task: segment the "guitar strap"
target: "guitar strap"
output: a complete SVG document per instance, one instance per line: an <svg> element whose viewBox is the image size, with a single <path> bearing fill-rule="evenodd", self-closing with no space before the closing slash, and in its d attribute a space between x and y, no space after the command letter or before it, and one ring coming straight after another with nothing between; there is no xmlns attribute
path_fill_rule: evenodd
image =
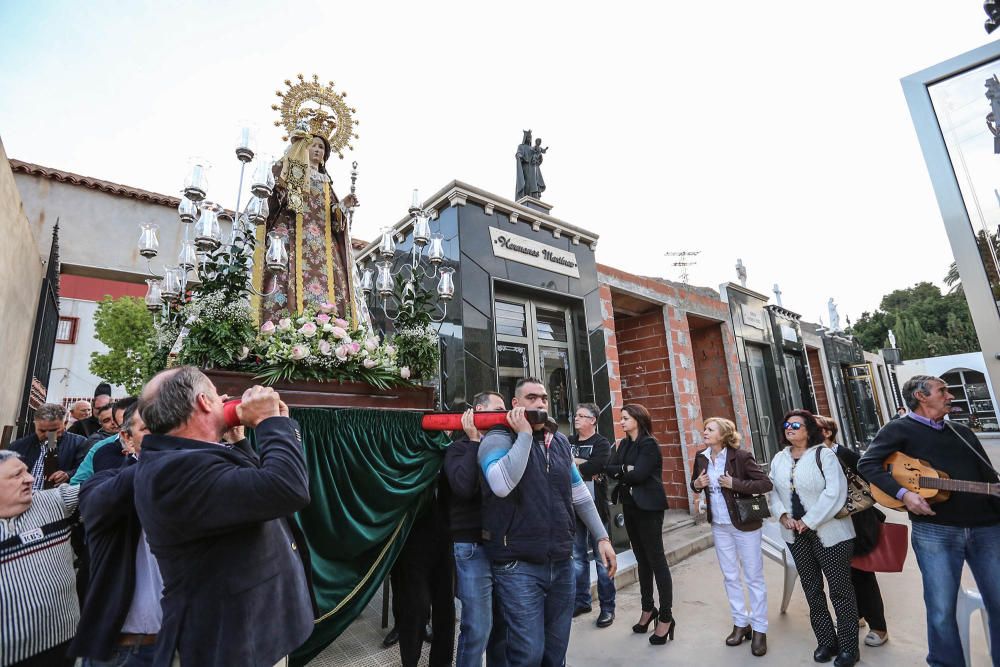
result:
<svg viewBox="0 0 1000 667"><path fill-rule="evenodd" d="M944 424L975 454L986 467L989 470L1000 480L1000 474L982 454L970 443L966 439L948 420L944 420Z"/></svg>

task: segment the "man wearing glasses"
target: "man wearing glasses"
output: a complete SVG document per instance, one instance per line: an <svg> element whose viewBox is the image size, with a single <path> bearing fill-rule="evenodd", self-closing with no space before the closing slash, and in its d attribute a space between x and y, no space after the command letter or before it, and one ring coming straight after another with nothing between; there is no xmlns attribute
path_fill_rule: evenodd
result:
<svg viewBox="0 0 1000 667"><path fill-rule="evenodd" d="M492 564L494 590L507 627L507 662L510 667L563 666L571 629L575 583L572 555L577 517L598 540L598 553L611 578L616 570L616 557L592 498L574 464L570 444L563 434L546 432L544 424L531 425L525 417L525 409L546 409L549 397L543 384L537 378L523 378L517 382L508 417L509 427L492 428L482 439L477 457L485 480L482 511L484 548Z"/></svg>
<svg viewBox="0 0 1000 667"><path fill-rule="evenodd" d="M575 464L596 505L602 523L607 524L607 486L602 474L610 458L610 442L597 431L597 423L600 412L599 408L590 402L578 405L574 415L574 434L569 439ZM595 555L600 553L596 538L581 521L577 520L574 553L576 584L574 617L592 611L592 602L589 557L591 547ZM615 584L601 560L597 559L596 564L600 613L596 621L597 627L604 628L612 625L615 615Z"/></svg>

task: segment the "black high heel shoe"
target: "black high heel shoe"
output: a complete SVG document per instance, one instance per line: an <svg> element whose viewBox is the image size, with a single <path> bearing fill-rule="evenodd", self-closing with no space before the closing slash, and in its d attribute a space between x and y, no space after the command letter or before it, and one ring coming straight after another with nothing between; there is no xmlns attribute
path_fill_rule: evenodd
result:
<svg viewBox="0 0 1000 667"><path fill-rule="evenodd" d="M674 638L674 633L676 625L676 620L671 618L670 624L670 628L666 635L662 636L655 634L650 635L649 640L650 644L655 645L662 645L666 643L669 638L671 642Z"/></svg>
<svg viewBox="0 0 1000 667"><path fill-rule="evenodd" d="M643 634L648 632L650 624L655 622L658 617L658 611L655 607L651 610L651 614L649 620L645 624L639 623L634 624L632 627L633 632Z"/></svg>

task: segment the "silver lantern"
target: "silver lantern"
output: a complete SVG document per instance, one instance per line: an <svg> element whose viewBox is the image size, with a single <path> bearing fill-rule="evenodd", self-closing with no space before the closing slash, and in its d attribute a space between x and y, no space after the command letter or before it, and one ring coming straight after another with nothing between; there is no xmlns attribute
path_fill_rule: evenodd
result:
<svg viewBox="0 0 1000 667"><path fill-rule="evenodd" d="M150 223L145 223L140 226L142 230L138 244L139 255L147 259L151 259L157 256L159 245L157 235L158 225Z"/></svg>
<svg viewBox="0 0 1000 667"><path fill-rule="evenodd" d="M440 235L434 235L430 240L428 251L428 260L434 265L439 265L444 260L443 239Z"/></svg>
<svg viewBox="0 0 1000 667"><path fill-rule="evenodd" d="M245 211L246 218L249 223L253 225L262 225L266 223L269 212L269 208L267 199L253 195L247 205Z"/></svg>
<svg viewBox="0 0 1000 667"><path fill-rule="evenodd" d="M379 252L382 257L386 259L389 259L393 257L395 253L395 244L391 229L386 229L383 233L379 248Z"/></svg>
<svg viewBox="0 0 1000 667"><path fill-rule="evenodd" d="M388 261L377 265L378 272L376 280L376 287L379 297L386 298L393 296L393 278L391 272L391 265Z"/></svg>
<svg viewBox="0 0 1000 667"><path fill-rule="evenodd" d="M374 285L374 271L370 268L365 268L362 274L361 281L361 290L367 295L373 291Z"/></svg>
<svg viewBox="0 0 1000 667"><path fill-rule="evenodd" d="M166 267L164 271L164 276L161 286L161 294L163 299L172 302L180 298L183 290L183 280L185 273L181 267Z"/></svg>
<svg viewBox="0 0 1000 667"><path fill-rule="evenodd" d="M197 266L196 249L194 243L188 240L183 242L178 257L178 266L186 271L193 271Z"/></svg>
<svg viewBox="0 0 1000 667"><path fill-rule="evenodd" d="M282 273L287 269L288 259L287 249L285 249L284 240L277 232L270 232L267 237L268 241L265 257L265 266L267 270L277 273Z"/></svg>
<svg viewBox="0 0 1000 667"><path fill-rule="evenodd" d="M431 235L428 215L421 213L414 216L413 233L413 242L417 245L421 247L425 246L429 240Z"/></svg>
<svg viewBox="0 0 1000 667"><path fill-rule="evenodd" d="M198 210L194 202L186 197L182 197L178 206L178 214L181 222L188 224L195 222L198 216Z"/></svg>
<svg viewBox="0 0 1000 667"><path fill-rule="evenodd" d="M265 199L271 195L275 184L275 178L272 170L273 164L271 160L265 156L259 156L254 171L250 189L253 195Z"/></svg>
<svg viewBox="0 0 1000 667"><path fill-rule="evenodd" d="M195 225L195 244L198 250L210 252L216 250L221 244L221 234L217 213L209 207L203 207L198 221Z"/></svg>
<svg viewBox="0 0 1000 667"><path fill-rule="evenodd" d="M205 199L208 185L207 172L209 168L207 162L197 159L193 159L187 176L184 183L184 196L191 201L196 203Z"/></svg>
<svg viewBox="0 0 1000 667"><path fill-rule="evenodd" d="M144 299L147 309L153 312L159 311L162 307L163 301L161 290L160 280L156 279L147 279L147 292Z"/></svg>
<svg viewBox="0 0 1000 667"><path fill-rule="evenodd" d="M437 293L442 301L448 301L452 299L454 295L454 279L453 281L454 268L448 267L440 269L440 278L437 287Z"/></svg>

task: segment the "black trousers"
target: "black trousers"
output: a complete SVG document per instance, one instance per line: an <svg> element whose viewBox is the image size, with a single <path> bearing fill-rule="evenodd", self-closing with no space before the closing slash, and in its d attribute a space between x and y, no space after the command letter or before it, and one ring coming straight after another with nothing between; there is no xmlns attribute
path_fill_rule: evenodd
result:
<svg viewBox="0 0 1000 667"><path fill-rule="evenodd" d="M864 618L871 629L886 632L887 628L884 611L884 605L880 590L875 573L856 569L851 567L851 580L856 596L859 617Z"/></svg>
<svg viewBox="0 0 1000 667"><path fill-rule="evenodd" d="M663 546L662 531L664 512L643 510L626 503L623 507L625 526L636 559L642 607L643 611L650 611L654 608L653 593L653 584L654 578L659 598L659 617L662 622L672 621L672 581Z"/></svg>
<svg viewBox="0 0 1000 667"><path fill-rule="evenodd" d="M836 646L841 651L849 651L856 655L859 651L858 637L859 633L857 604L851 580L850 561L853 548L853 540L846 540L828 547L823 546L815 531L810 530L796 536L790 547L809 608L812 628L820 646ZM836 631L828 609L823 581L824 575L830 587L830 600L837 617Z"/></svg>
<svg viewBox="0 0 1000 667"><path fill-rule="evenodd" d="M430 617L433 633L428 667L444 667L452 664L455 638L454 571L453 549L449 538L440 539L439 530L429 530L425 521L417 520L390 574L393 595L392 606L396 629L399 636L399 650L403 667L416 667L420 659L425 627Z"/></svg>

